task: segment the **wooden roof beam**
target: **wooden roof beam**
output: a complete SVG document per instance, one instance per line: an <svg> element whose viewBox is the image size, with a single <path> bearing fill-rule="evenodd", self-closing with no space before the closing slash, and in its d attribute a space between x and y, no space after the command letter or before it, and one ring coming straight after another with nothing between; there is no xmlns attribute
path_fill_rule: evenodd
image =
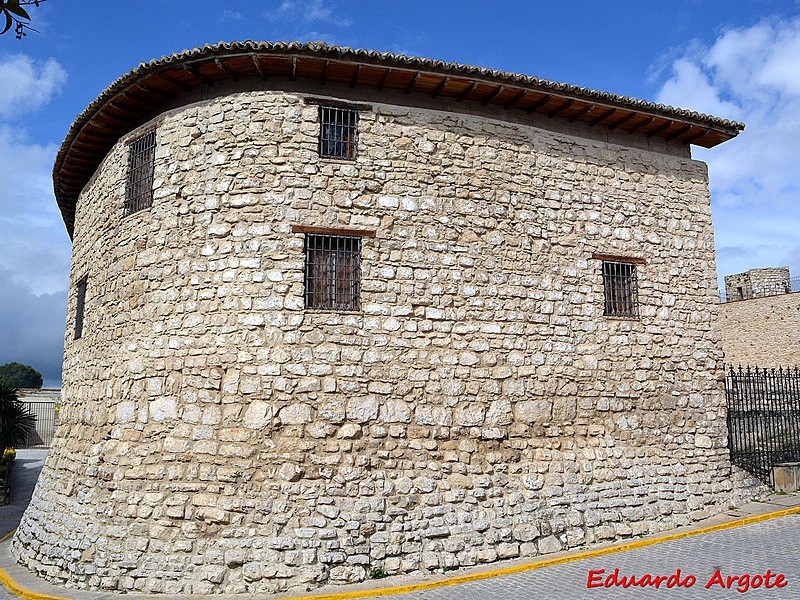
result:
<svg viewBox="0 0 800 600"><path fill-rule="evenodd" d="M389 77L392 73L393 71L391 68L387 70L386 71L380 83L378 86L378 92L382 92Z"/></svg>
<svg viewBox="0 0 800 600"><path fill-rule="evenodd" d="M648 138L654 137L656 135L670 128L675 122L667 120L662 124L657 127L646 134Z"/></svg>
<svg viewBox="0 0 800 600"><path fill-rule="evenodd" d="M214 62L219 69L225 74L233 80L238 82L238 76L230 69L226 67L223 63L222 59L218 58L214 58Z"/></svg>
<svg viewBox="0 0 800 600"><path fill-rule="evenodd" d="M589 126L592 127L596 126L607 118L613 115L617 112L617 108L611 108L588 122Z"/></svg>
<svg viewBox="0 0 800 600"><path fill-rule="evenodd" d="M456 98L458 102L462 102L473 90L477 88L478 84L478 82L473 82L467 89L460 94Z"/></svg>
<svg viewBox="0 0 800 600"><path fill-rule="evenodd" d="M163 101L169 101L173 100L175 96L171 95L155 90L148 88L141 82L137 82L135 85L137 89L139 89L147 93L155 96L159 98Z"/></svg>
<svg viewBox="0 0 800 600"><path fill-rule="evenodd" d="M265 71L259 59L257 54L252 54L251 57L255 67L259 74L264 80L268 79Z"/></svg>
<svg viewBox="0 0 800 600"><path fill-rule="evenodd" d="M420 72L416 72L413 77L409 83L406 87L404 91L405 94L410 94L414 86L418 80L420 76Z"/></svg>
<svg viewBox="0 0 800 600"><path fill-rule="evenodd" d="M139 121L130 120L123 117L119 117L110 114L103 109L97 112L97 116L117 122L125 125L134 127L138 125ZM96 126L102 127L93 122L93 120L89 122Z"/></svg>
<svg viewBox="0 0 800 600"><path fill-rule="evenodd" d="M692 129L692 125L688 124L683 127L669 135L664 138L667 141L671 141L676 138L686 133Z"/></svg>
<svg viewBox="0 0 800 600"><path fill-rule="evenodd" d="M614 130L618 128L629 121L639 115L635 112L631 112L620 120L613 124L608 126L610 130Z"/></svg>
<svg viewBox="0 0 800 600"><path fill-rule="evenodd" d="M527 90L523 89L513 96L504 106L504 108L509 109L513 107L516 103L526 95Z"/></svg>
<svg viewBox="0 0 800 600"><path fill-rule="evenodd" d="M655 121L655 117L651 117L647 119L639 124L632 127L626 131L631 135L643 128L650 125Z"/></svg>
<svg viewBox="0 0 800 600"><path fill-rule="evenodd" d="M597 106L593 104L590 104L568 119L569 123L573 122L579 118L592 112Z"/></svg>
<svg viewBox="0 0 800 600"><path fill-rule="evenodd" d="M357 65L354 74L349 83L349 86L351 89L355 87L357 83L361 68L361 64Z"/></svg>
<svg viewBox="0 0 800 600"><path fill-rule="evenodd" d="M568 100L568 101L557 107L553 110L545 114L548 118L552 118L561 112L569 108L574 104L575 100Z"/></svg>
<svg viewBox="0 0 800 600"><path fill-rule="evenodd" d="M436 98L444 89L449 82L451 77L447 76L442 79L435 89L432 93L432 98Z"/></svg>
<svg viewBox="0 0 800 600"><path fill-rule="evenodd" d="M530 114L547 104L552 99L552 95L546 94L545 96L536 102L527 109L525 113Z"/></svg>
<svg viewBox="0 0 800 600"><path fill-rule="evenodd" d="M500 85L481 102L482 106L486 106L493 100L501 94L502 94L506 86Z"/></svg>
<svg viewBox="0 0 800 600"><path fill-rule="evenodd" d="M210 86L213 82L211 79L199 72L193 65L188 65L186 64L182 66L184 70L203 83Z"/></svg>
<svg viewBox="0 0 800 600"><path fill-rule="evenodd" d="M150 109L155 108L161 106L161 102L154 101L132 96L126 92L120 94L121 98L123 98L127 101L138 105Z"/></svg>
<svg viewBox="0 0 800 600"><path fill-rule="evenodd" d="M168 73L159 73L154 75L154 77L159 78L169 84L178 89L182 92L191 91L192 87L187 85L168 76Z"/></svg>
<svg viewBox="0 0 800 600"><path fill-rule="evenodd" d="M325 85L327 81L329 65L330 65L330 61L325 59L324 63L322 75L320 81L320 85Z"/></svg>
<svg viewBox="0 0 800 600"><path fill-rule="evenodd" d="M710 133L711 133L711 128L704 128L698 132L686 139L686 143L694 143L698 141Z"/></svg>

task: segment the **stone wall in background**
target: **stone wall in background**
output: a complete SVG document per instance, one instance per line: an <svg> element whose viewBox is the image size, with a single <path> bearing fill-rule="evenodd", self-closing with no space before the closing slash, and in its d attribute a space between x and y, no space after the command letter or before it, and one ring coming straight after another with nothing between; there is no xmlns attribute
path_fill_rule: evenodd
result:
<svg viewBox="0 0 800 600"><path fill-rule="evenodd" d="M783 294L750 299L738 302L729 302L721 304L722 339L726 365L734 367L751 365L766 368L791 367L800 367L800 293Z"/></svg>
<svg viewBox="0 0 800 600"><path fill-rule="evenodd" d="M470 114L454 102L442 109L402 106L414 98L385 94L375 102L331 84L315 92L370 103L360 114L358 160L332 161L317 157L318 108L301 93L260 90L224 94L175 108L138 129L157 128L154 206L123 217L128 138L115 146L80 197L77 210L68 315L75 317L75 282L87 276L84 336L73 341L71 319L66 340L61 427L13 545L14 555L42 576L74 586L154 593L263 593L364 580L375 567L392 574L466 567L508 558L527 557L671 529L714 514L755 494L754 482L731 468L727 452L711 218L705 165L689 159L687 147L533 116L524 124L500 113ZM291 230L297 225L377 230L363 241L361 312L304 311L304 236ZM604 318L602 270L595 253L643 259L637 266L640 319Z"/></svg>

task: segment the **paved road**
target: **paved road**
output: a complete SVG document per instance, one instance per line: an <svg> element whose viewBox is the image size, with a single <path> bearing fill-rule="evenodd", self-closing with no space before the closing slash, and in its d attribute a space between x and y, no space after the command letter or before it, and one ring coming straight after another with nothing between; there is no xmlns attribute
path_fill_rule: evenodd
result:
<svg viewBox="0 0 800 600"><path fill-rule="evenodd" d="M17 451L12 474L12 492L11 501L8 505L0 506L0 539L16 528L26 507L29 503L37 480L47 454L47 450L26 450L22 449ZM17 596L9 592L4 586L0 585L0 600L17 600Z"/></svg>
<svg viewBox="0 0 800 600"><path fill-rule="evenodd" d="M640 599L657 598L664 600L719 598L800 599L800 515L793 515L746 526L663 543L646 547L526 572L426 591L386 597L382 600L516 600L545 598L549 600L600 599ZM691 587L666 587L667 579L661 583L659 589L635 587L587 588L589 573L597 570L595 582L603 582L616 568L620 577L634 575L638 579L646 574L670 576L680 569L682 582L689 583L688 574L696 580ZM723 581L727 582L727 577L749 574L751 583L758 583L757 573L763 578L768 568L772 574L767 583L775 585L777 572L785 576L785 586L766 589L762 582L757 590L736 581L730 590L722 588L715 574L718 569ZM713 585L705 587L711 579ZM747 591L738 592L737 587Z"/></svg>

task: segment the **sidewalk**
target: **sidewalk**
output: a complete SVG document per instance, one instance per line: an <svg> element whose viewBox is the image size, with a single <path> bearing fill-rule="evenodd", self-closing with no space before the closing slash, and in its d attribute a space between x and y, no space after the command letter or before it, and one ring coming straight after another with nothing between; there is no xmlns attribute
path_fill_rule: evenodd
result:
<svg viewBox="0 0 800 600"><path fill-rule="evenodd" d="M544 597L548 600L639 598L730 598L755 595L759 598L800 599L800 494L776 495L668 534L633 540L607 547L559 553L541 558L502 562L436 576L428 575L401 576L349 586L331 586L303 594L281 594L273 597L337 600L380 597L389 600L512 600ZM56 586L40 580L15 563L10 554L10 540L0 542L0 566L5 573L4 582L31 600L49 598L73 598L77 600L115 600L152 597L133 593L88 592ZM0 534L14 529L29 499L47 451L23 451L18 453L16 493L11 505L0 508ZM630 576L652 585L622 587L621 582L630 583ZM0 600L17 598L0 586ZM196 596L160 596L161 600L200 598ZM219 595L223 599L256 598L248 595ZM658 577L662 578L657 590L653 583Z"/></svg>

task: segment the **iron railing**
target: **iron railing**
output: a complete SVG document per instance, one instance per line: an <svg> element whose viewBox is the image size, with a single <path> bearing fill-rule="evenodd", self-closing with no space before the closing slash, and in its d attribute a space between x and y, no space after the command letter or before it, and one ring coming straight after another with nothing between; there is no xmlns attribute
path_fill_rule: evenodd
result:
<svg viewBox="0 0 800 600"><path fill-rule="evenodd" d="M50 448L57 425L57 417L56 402L52 401L29 401L23 400L23 405L35 418L35 428L28 434L28 438L24 448Z"/></svg>
<svg viewBox="0 0 800 600"><path fill-rule="evenodd" d="M800 368L776 369L740 368L730 368L725 379L725 388L727 403L728 443L732 463L749 471L765 482L772 484L772 467L778 463L800 461Z"/></svg>

